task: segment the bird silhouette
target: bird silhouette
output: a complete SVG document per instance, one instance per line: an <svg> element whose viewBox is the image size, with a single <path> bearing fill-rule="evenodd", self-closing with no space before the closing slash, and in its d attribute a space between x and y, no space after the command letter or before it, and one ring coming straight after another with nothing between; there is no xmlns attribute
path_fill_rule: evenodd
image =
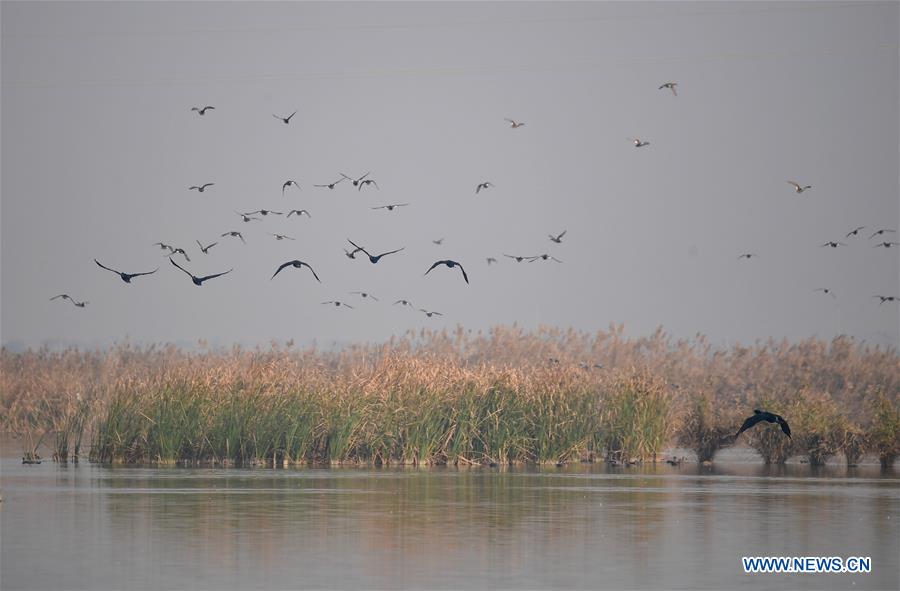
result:
<svg viewBox="0 0 900 591"><path fill-rule="evenodd" d="M467 275L462 265L456 261L450 260L439 260L432 264L432 266L425 272L425 276L426 275L435 268L440 265L444 265L451 269L458 266L467 285L469 282Z"/></svg>
<svg viewBox="0 0 900 591"><path fill-rule="evenodd" d="M174 251L174 247L171 246L161 242L159 242L152 244L155 246L160 246L161 250L169 250L170 252Z"/></svg>
<svg viewBox="0 0 900 591"><path fill-rule="evenodd" d="M807 190L813 187L810 185L802 186L798 183L790 180L786 182L793 186L796 193L800 194Z"/></svg>
<svg viewBox="0 0 900 591"><path fill-rule="evenodd" d="M667 82L663 84L657 89L662 90L667 88L670 89L673 94L673 95L677 96L676 85L677 87L677 82Z"/></svg>
<svg viewBox="0 0 900 591"><path fill-rule="evenodd" d="M427 317L438 316L443 316L443 314L439 312L435 311L428 311L424 309L420 309L418 310L424 313L425 313Z"/></svg>
<svg viewBox="0 0 900 591"><path fill-rule="evenodd" d="M191 111L195 111L201 116L205 115L206 111L209 110L215 110L215 106L212 106L208 105L201 108L197 107L193 107L192 106Z"/></svg>
<svg viewBox="0 0 900 591"><path fill-rule="evenodd" d="M896 296L885 296L877 295L872 297L880 299L879 305L880 305L886 302L891 302L898 301L898 297Z"/></svg>
<svg viewBox="0 0 900 591"><path fill-rule="evenodd" d="M737 259L745 258L749 260L750 258L754 257L758 257L759 255L755 253L745 253L738 256Z"/></svg>
<svg viewBox="0 0 900 591"><path fill-rule="evenodd" d="M488 181L480 183L476 186L476 194L478 194L481 190L491 188L495 186L494 184Z"/></svg>
<svg viewBox="0 0 900 591"><path fill-rule="evenodd" d="M272 116L279 120L283 121L284 124L289 124L291 119L296 113L298 111L294 111L292 114L287 117L283 117L278 115L273 114Z"/></svg>
<svg viewBox="0 0 900 591"><path fill-rule="evenodd" d="M874 246L876 248L880 247L889 248L900 245L900 243L896 242L882 242Z"/></svg>
<svg viewBox="0 0 900 591"><path fill-rule="evenodd" d="M791 439L791 430L786 420L777 414L772 413L755 409L754 415L746 419L734 437L735 439L746 430L751 428L760 422L776 423L780 425L782 431Z"/></svg>
<svg viewBox="0 0 900 591"><path fill-rule="evenodd" d="M207 187L214 186L215 183L206 183L200 186L193 186L189 187L189 190L196 190L201 193L205 191Z"/></svg>
<svg viewBox="0 0 900 591"><path fill-rule="evenodd" d="M253 217L245 213L243 213L235 211L235 213L241 217L243 222L257 221L261 221L261 218Z"/></svg>
<svg viewBox="0 0 900 591"><path fill-rule="evenodd" d="M148 275L155 273L159 268L149 272L131 273L126 273L114 270L106 266L101 263L96 259L94 259L95 263L100 267L104 269L112 272L119 275L122 280L127 283L131 283L132 279L139 276Z"/></svg>
<svg viewBox="0 0 900 591"><path fill-rule="evenodd" d="M402 306L413 307L413 304L408 300L404 299L400 299L400 300L395 301L393 305L401 304Z"/></svg>
<svg viewBox="0 0 900 591"><path fill-rule="evenodd" d="M61 298L69 301L75 306L80 308L84 308L89 302L86 301L78 302L72 298L67 294L61 294L50 298L50 302L51 301Z"/></svg>
<svg viewBox="0 0 900 591"><path fill-rule="evenodd" d="M506 119L504 120L510 123L510 128L515 129L525 125L525 123L523 122L518 122L512 119Z"/></svg>
<svg viewBox="0 0 900 591"><path fill-rule="evenodd" d="M871 235L870 234L869 239L882 235L885 233L893 233L896 231L892 229L883 228L876 231Z"/></svg>
<svg viewBox="0 0 900 591"><path fill-rule="evenodd" d="M507 257L516 260L516 262L520 263L527 259L533 258L531 257L521 256L517 256L505 254L503 255Z"/></svg>
<svg viewBox="0 0 900 591"><path fill-rule="evenodd" d="M353 291L348 293L355 295L359 295L363 298L370 298L376 301L380 301L379 299L370 293L361 291Z"/></svg>
<svg viewBox="0 0 900 591"><path fill-rule="evenodd" d="M213 247L218 244L218 242L214 242L204 247L200 242L198 239L197 241L196 241L200 249L203 253L204 254L208 254L209 249Z"/></svg>
<svg viewBox="0 0 900 591"><path fill-rule="evenodd" d="M853 230L849 232L845 235L845 238L850 238L848 237L857 235L859 231L865 228L865 226L860 226L858 227L857 227Z"/></svg>
<svg viewBox="0 0 900 591"><path fill-rule="evenodd" d="M487 265L491 265L492 264L497 263L497 259L493 257L487 257L486 259Z"/></svg>
<svg viewBox="0 0 900 591"><path fill-rule="evenodd" d="M380 190L380 188L377 183L374 179L366 179L364 180L360 180L358 184L358 191L360 191L364 186L373 185L374 185L376 189Z"/></svg>
<svg viewBox="0 0 900 591"><path fill-rule="evenodd" d="M360 247L348 239L348 240L354 247L356 249L353 253L355 256L355 253L360 251L364 253L368 256L369 260L372 264L377 264L382 257L399 252L405 249L405 246L399 249L393 250L379 254L374 256L364 249L365 248Z"/></svg>
<svg viewBox="0 0 900 591"><path fill-rule="evenodd" d="M443 238L436 240L432 240L432 243L439 246L443 244L444 240L444 238Z"/></svg>
<svg viewBox="0 0 900 591"><path fill-rule="evenodd" d="M345 173L340 173L343 179L351 180L353 187L359 187L359 183L367 177L371 173L368 172L356 179L354 179L344 174Z"/></svg>
<svg viewBox="0 0 900 591"><path fill-rule="evenodd" d="M179 265L172 259L169 261L176 267L191 277L193 283L197 286L202 286L203 282L215 278L225 275L231 272L234 269L229 269L228 271L224 272L201 277L196 276L191 273Z"/></svg>
<svg viewBox="0 0 900 591"><path fill-rule="evenodd" d="M840 246L846 246L846 244L842 242L831 241L827 241L827 242L819 246L822 247L826 247L836 248Z"/></svg>
<svg viewBox="0 0 900 591"><path fill-rule="evenodd" d="M278 212L273 210L262 209L251 212L243 214L249 216L257 213L266 216L270 214L275 215L283 215L283 212Z"/></svg>
<svg viewBox="0 0 900 591"><path fill-rule="evenodd" d="M176 248L172 250L172 251L168 256L170 257L175 255L176 254L180 254L185 258L187 262L190 262L190 259L185 250L181 248Z"/></svg>
<svg viewBox="0 0 900 591"><path fill-rule="evenodd" d="M296 187L298 190L302 190L301 189L299 185L295 180L291 180L289 179L283 183L282 192L284 196L284 194L287 187L292 186Z"/></svg>
<svg viewBox="0 0 900 591"><path fill-rule="evenodd" d="M630 141L632 141L635 147L638 148L644 147L650 145L650 142L646 141L642 141L641 139L637 138L629 138Z"/></svg>
<svg viewBox="0 0 900 591"><path fill-rule="evenodd" d="M321 304L332 304L336 307L338 307L343 306L352 309L354 307L339 301L332 300L330 301L321 302Z"/></svg>
<svg viewBox="0 0 900 591"><path fill-rule="evenodd" d="M328 184L315 184L312 186L322 188L327 188L333 190L337 184L338 184L344 180L346 178L350 178L348 177L342 176L342 178L338 179L338 180Z"/></svg>
<svg viewBox="0 0 900 591"><path fill-rule="evenodd" d="M246 244L246 242L244 238L240 232L236 231L230 231L225 233L221 234L221 237L239 237L242 242L242 243Z"/></svg>
<svg viewBox="0 0 900 591"><path fill-rule="evenodd" d="M826 294L831 296L832 298L836 298L836 296L830 288L818 288L813 291L821 291Z"/></svg>
<svg viewBox="0 0 900 591"><path fill-rule="evenodd" d="M562 242L562 237L566 234L567 230L564 230L563 232L556 236L552 235L549 235L549 239L553 242L559 244Z"/></svg>
<svg viewBox="0 0 900 591"><path fill-rule="evenodd" d="M545 261L552 260L558 263L562 263L562 261L548 254L544 254L535 256L531 257L527 257L530 259L529 262L534 262L539 259Z"/></svg>
<svg viewBox="0 0 900 591"><path fill-rule="evenodd" d="M321 283L321 281L318 276L314 270L309 264L299 260L293 260L284 263L280 265L271 278L272 280L277 275L285 268L291 266L295 268L301 268L305 266L310 270L317 281Z"/></svg>
<svg viewBox="0 0 900 591"><path fill-rule="evenodd" d="M354 251L349 251L345 249L344 250L344 255L351 259L355 259L355 257L356 253L361 251L362 249L358 247L353 250Z"/></svg>
<svg viewBox="0 0 900 591"><path fill-rule="evenodd" d="M299 217L304 214L308 217L312 218L311 217L310 213L305 209L298 210L294 209L289 212L288 211L287 217L289 217L293 214L295 214Z"/></svg>
<svg viewBox="0 0 900 591"><path fill-rule="evenodd" d="M269 234L274 237L278 240L280 241L284 239L292 240L296 240L295 239L289 236L283 234L271 233Z"/></svg>
<svg viewBox="0 0 900 591"><path fill-rule="evenodd" d="M410 203L404 203L400 204L392 204L374 207L370 208L374 210L381 209L385 209L389 211L393 211L396 207L397 208L410 205L408 204Z"/></svg>

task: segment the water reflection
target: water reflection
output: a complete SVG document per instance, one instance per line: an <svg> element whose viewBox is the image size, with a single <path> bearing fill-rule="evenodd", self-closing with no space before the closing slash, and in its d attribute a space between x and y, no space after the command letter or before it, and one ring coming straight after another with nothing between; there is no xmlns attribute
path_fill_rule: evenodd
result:
<svg viewBox="0 0 900 591"><path fill-rule="evenodd" d="M10 459L2 463L3 504L0 513L0 586L5 589L206 588L389 588L406 587L477 588L733 588L755 581L740 568L741 555L872 555L875 572L870 575L756 576L767 588L898 588L900 479L871 467L769 466L750 464L618 467L574 465L559 469L300 469L296 470L103 467L88 464L24 467Z"/></svg>

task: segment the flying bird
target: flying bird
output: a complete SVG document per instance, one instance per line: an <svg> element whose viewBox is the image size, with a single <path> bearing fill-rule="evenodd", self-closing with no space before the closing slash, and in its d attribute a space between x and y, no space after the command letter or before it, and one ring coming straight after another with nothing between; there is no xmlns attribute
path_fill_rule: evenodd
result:
<svg viewBox="0 0 900 591"><path fill-rule="evenodd" d="M523 122L518 122L512 119L506 119L504 120L510 123L510 128L515 129L525 125L525 123Z"/></svg>
<svg viewBox="0 0 900 591"><path fill-rule="evenodd" d="M549 235L549 239L553 242L559 244L562 242L562 237L566 234L567 230L564 230L562 233L556 236L552 235Z"/></svg>
<svg viewBox="0 0 900 591"><path fill-rule="evenodd" d="M207 187L212 186L215 184L210 182L211 183L206 183L200 186L193 186L189 187L189 190L197 190L201 193L205 191Z"/></svg>
<svg viewBox="0 0 900 591"><path fill-rule="evenodd" d="M413 305L409 300L403 299L401 299L396 301L393 305L395 305L399 304L403 306L413 307Z"/></svg>
<svg viewBox="0 0 900 591"><path fill-rule="evenodd" d="M338 307L343 306L348 308L353 309L353 306L351 306L342 302L331 300L333 301L329 301L321 302L321 304L332 304L336 307Z"/></svg>
<svg viewBox="0 0 900 591"><path fill-rule="evenodd" d="M374 210L381 209L385 209L389 211L393 211L396 207L397 208L410 205L408 204L410 203L404 203L400 204L392 204L374 207L370 208Z"/></svg>
<svg viewBox="0 0 900 591"><path fill-rule="evenodd" d="M367 177L370 173L369 171L357 179L353 179L353 178L348 176L343 173L340 173L343 179L351 180L353 187L359 187L359 183Z"/></svg>
<svg viewBox="0 0 900 591"><path fill-rule="evenodd" d="M495 186L493 183L489 182L481 182L483 183L479 183L476 187L476 194L477 194L483 189L487 189Z"/></svg>
<svg viewBox="0 0 900 591"><path fill-rule="evenodd" d="M886 302L891 302L898 301L899 298L896 296L885 296L877 295L872 297L880 299L879 305L880 305Z"/></svg>
<svg viewBox="0 0 900 591"><path fill-rule="evenodd" d="M821 291L826 294L831 296L832 298L836 298L835 294L833 292L830 288L818 288L813 291Z"/></svg>
<svg viewBox="0 0 900 591"><path fill-rule="evenodd" d="M374 179L367 179L363 180L360 180L358 186L358 191L360 191L363 187L364 186L370 185L374 185L376 189L380 190L380 189L377 183Z"/></svg>
<svg viewBox="0 0 900 591"><path fill-rule="evenodd" d="M878 230L871 235L870 234L869 239L873 238L876 236L882 235L885 233L893 233L896 231L892 229L883 228Z"/></svg>
<svg viewBox="0 0 900 591"><path fill-rule="evenodd" d="M160 246L161 250L169 250L171 253L175 249L171 246L161 242L158 242L153 244L155 246Z"/></svg>
<svg viewBox="0 0 900 591"><path fill-rule="evenodd" d="M301 268L305 266L310 270L317 281L321 283L321 281L316 273L313 269L309 264L299 260L293 260L284 263L280 265L273 275L271 279L272 279L285 268L291 266L295 268Z"/></svg>
<svg viewBox="0 0 900 591"><path fill-rule="evenodd" d="M760 422L776 423L780 425L782 431L791 439L791 430L786 420L777 414L772 413L755 409L754 411L754 415L746 419L735 436L734 437L736 438L746 430L751 428Z"/></svg>
<svg viewBox="0 0 900 591"><path fill-rule="evenodd" d="M208 254L209 249L213 247L218 244L218 242L214 242L204 247L197 239L197 243L203 253L204 254Z"/></svg>
<svg viewBox="0 0 900 591"><path fill-rule="evenodd" d="M486 259L487 265L491 265L492 264L497 263L497 259L493 257L487 257Z"/></svg>
<svg viewBox="0 0 900 591"><path fill-rule="evenodd" d="M677 96L676 85L677 87L677 82L667 82L663 84L657 89L662 90L667 88L672 91L673 95Z"/></svg>
<svg viewBox="0 0 900 591"><path fill-rule="evenodd" d="M266 216L270 214L277 215L283 215L283 212L278 212L273 210L262 209L242 214L249 216L257 213Z"/></svg>
<svg viewBox="0 0 900 591"><path fill-rule="evenodd" d="M292 186L296 187L298 190L302 190L301 189L298 183L294 180L288 180L283 183L282 192L284 196L284 194L287 187Z"/></svg>
<svg viewBox="0 0 900 591"><path fill-rule="evenodd" d="M50 302L51 301L61 298L69 301L75 306L80 308L84 308L89 302L86 301L78 302L72 298L67 294L61 294L50 298Z"/></svg>
<svg viewBox="0 0 900 591"><path fill-rule="evenodd" d="M821 247L825 247L827 246L832 248L836 248L840 246L846 246L846 244L842 242L831 241L827 241L827 242L819 246Z"/></svg>
<svg viewBox="0 0 900 591"><path fill-rule="evenodd" d="M436 267L440 265L444 265L451 269L458 266L467 285L469 282L467 275L464 269L461 264L455 261L451 260L438 260L426 271L425 276L432 270Z"/></svg>
<svg viewBox="0 0 900 591"><path fill-rule="evenodd" d="M900 243L896 242L882 242L876 245L875 244L875 248L882 247L887 248L891 248L892 246L896 246L900 245Z"/></svg>
<svg viewBox="0 0 900 591"><path fill-rule="evenodd" d="M244 238L240 232L236 231L230 231L225 233L221 234L221 237L237 237L241 239L242 243L246 244L246 242Z"/></svg>
<svg viewBox="0 0 900 591"><path fill-rule="evenodd" d="M373 295L369 293L360 291L354 291L348 293L355 295L359 295L363 298L370 298L376 301L379 301L379 299Z"/></svg>
<svg viewBox="0 0 900 591"><path fill-rule="evenodd" d="M796 193L800 194L807 190L813 187L810 185L802 186L798 183L790 180L786 182L793 186Z"/></svg>
<svg viewBox="0 0 900 591"><path fill-rule="evenodd" d="M357 247L353 251L349 251L345 249L344 250L344 255L351 259L355 259L355 257L356 253L362 250L361 248Z"/></svg>
<svg viewBox="0 0 900 591"><path fill-rule="evenodd" d="M95 263L100 267L104 269L112 272L119 275L122 280L127 283L131 283L131 280L136 277L155 273L159 268L149 272L131 273L126 273L115 270L105 266L96 259L94 259Z"/></svg>
<svg viewBox="0 0 900 591"><path fill-rule="evenodd" d="M296 214L298 217L304 214L311 218L311 217L310 213L306 210L304 209L298 210L295 209L288 212L287 217L290 217L292 214Z"/></svg>
<svg viewBox="0 0 900 591"><path fill-rule="evenodd" d="M224 272L201 277L196 276L191 273L179 265L172 259L169 261L176 267L191 277L193 283L197 286L202 286L203 282L207 281L207 280L219 277L229 273L234 269L229 269L228 271Z"/></svg>
<svg viewBox="0 0 900 591"><path fill-rule="evenodd" d="M516 260L516 262L520 263L524 260L532 258L533 257L520 256L516 256L505 254L503 255L507 257Z"/></svg>
<svg viewBox="0 0 900 591"><path fill-rule="evenodd" d="M342 178L338 179L338 180L328 184L315 184L312 186L322 188L327 188L333 190L335 186L341 182L346 178L350 178L342 175Z"/></svg>
<svg viewBox="0 0 900 591"><path fill-rule="evenodd" d="M845 238L850 238L848 237L857 235L859 231L865 228L865 226L860 226L858 227L857 227L853 230L849 232L845 235Z"/></svg>
<svg viewBox="0 0 900 591"><path fill-rule="evenodd" d="M284 124L289 124L291 119L296 113L298 111L294 111L291 115L285 118L278 115L273 114L272 116L283 121Z"/></svg>
<svg viewBox="0 0 900 591"><path fill-rule="evenodd" d="M433 244L437 245L439 246L443 244L444 238L443 238L436 240L432 240Z"/></svg>
<svg viewBox="0 0 900 591"><path fill-rule="evenodd" d="M190 259L185 250L181 248L176 248L172 250L172 251L168 256L170 257L175 255L176 254L180 254L185 258L187 262L190 262Z"/></svg>
<svg viewBox="0 0 900 591"><path fill-rule="evenodd" d="M275 237L276 239L280 241L284 239L295 240L295 239L289 236L281 234L274 233L270 233L270 235Z"/></svg>
<svg viewBox="0 0 900 591"><path fill-rule="evenodd" d="M544 254L531 257L527 257L530 259L529 262L534 262L539 259L544 261L551 260L556 261L554 262L562 263L562 261L548 254Z"/></svg>
<svg viewBox="0 0 900 591"><path fill-rule="evenodd" d="M236 214L240 216L241 216L243 222L249 222L254 220L259 221L261 221L261 218L253 217L247 214L235 211Z"/></svg>
<svg viewBox="0 0 900 591"><path fill-rule="evenodd" d="M736 258L740 259L743 258L749 259L753 257L758 257L759 255L755 253L745 253L740 255Z"/></svg>
<svg viewBox="0 0 900 591"><path fill-rule="evenodd" d="M632 141L635 147L638 148L650 145L650 141L642 141L641 139L637 138L629 138L630 141Z"/></svg>
<svg viewBox="0 0 900 591"><path fill-rule="evenodd" d="M191 111L195 111L201 116L205 115L206 111L209 110L215 110L215 106L212 106L208 105L201 108L197 107L193 107L192 106Z"/></svg>
<svg viewBox="0 0 900 591"><path fill-rule="evenodd" d="M424 313L425 313L427 317L438 316L443 316L443 314L439 312L435 311L428 311L424 309L423 309L418 310Z"/></svg>
<svg viewBox="0 0 900 591"><path fill-rule="evenodd" d="M348 239L348 240L354 247L356 249L353 254L360 251L366 254L372 264L377 264L382 257L399 252L405 249L405 247L398 249L382 253L374 256L364 249L365 248L360 247Z"/></svg>

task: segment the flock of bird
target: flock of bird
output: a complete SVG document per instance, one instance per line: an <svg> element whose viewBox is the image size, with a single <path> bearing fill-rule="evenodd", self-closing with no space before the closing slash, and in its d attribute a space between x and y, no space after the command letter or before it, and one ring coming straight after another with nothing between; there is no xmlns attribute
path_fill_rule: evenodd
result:
<svg viewBox="0 0 900 591"><path fill-rule="evenodd" d="M185 249L161 242L153 244L166 253L172 265L187 275L195 286L201 286L207 281L224 276L232 272L234 268L204 276L197 276L174 260L175 255L183 257L185 263L191 263L190 257ZM345 181L360 192L364 188L381 189L369 171L357 178L340 172L336 180L328 183L312 185L317 188L332 190ZM302 216L313 217L307 209L292 209L286 212L263 209L234 213L245 223L261 221L270 216ZM344 255L354 260L360 252L373 264L379 263L383 258L404 251L405 247L397 248L374 254L348 238L351 249L344 248ZM427 275L440 266L451 270L458 268L464 283L469 284L469 277L461 262L450 259L436 260L423 274ZM534 255L502 254L516 263L544 261L564 262L547 252ZM310 264L297 258L283 263L273 272L272 281L286 268L307 268L315 280L321 283L319 276ZM897 230L883 227L873 230L868 239L879 238L873 247L889 249L900 243L881 238L887 234L895 234ZM94 259L97 266L118 275L126 283L131 283L134 278L155 274L160 269L131 273L115 270ZM410 203L390 203L371 207L371 209L391 212L410 205ZM65 292L49 299L69 301L77 307L83 308L90 302L78 301ZM789 184L797 195L801 195L814 188L789 179ZM236 238L246 245L243 233L234 229L221 233L220 238ZM203 193L216 186L213 181L191 186L187 190ZM202 117L215 110L213 105L191 107L191 111ZM475 195L495 187L492 181L483 181L475 184ZM289 188L302 189L296 179L286 179L281 186L284 196ZM658 90L669 90L676 98L678 82L670 81L659 86ZM205 245L197 240L200 252L206 255L220 242L214 241ZM548 235L550 242L557 245L562 244L566 229L559 233ZM640 138L629 138L635 148L647 148L651 142ZM289 126L297 110L286 116L271 114L274 118ZM847 246L848 242L829 240L819 246L834 248ZM844 241L857 236L867 226L858 226L844 235ZM898 297L893 295L873 295L881 303L898 301ZM519 129L525 126L525 122L507 118L510 129ZM286 234L268 232L277 241L296 239ZM814 290L835 298L837 294L829 287L819 287ZM750 259L760 256L754 252L746 252L738 255L738 259ZM321 303L337 306L354 307L338 300L329 300ZM428 318L442 313L419 308ZM496 257L486 257L488 267L499 262ZM412 306L407 299L396 300L395 305ZM374 297L362 292L350 292L361 297ZM444 238L431 241L438 246L442 245Z"/></svg>

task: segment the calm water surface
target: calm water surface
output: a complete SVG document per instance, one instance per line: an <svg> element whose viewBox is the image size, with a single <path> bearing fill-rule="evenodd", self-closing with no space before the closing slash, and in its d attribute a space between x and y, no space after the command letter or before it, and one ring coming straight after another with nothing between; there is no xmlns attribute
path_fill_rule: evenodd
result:
<svg viewBox="0 0 900 591"><path fill-rule="evenodd" d="M900 589L900 476L874 466L849 469L839 465L815 471L804 465L772 467L746 463L721 463L712 470L695 465L622 468L591 465L536 469L221 469L108 467L86 464L23 466L6 445L0 465L0 587L4 589L85 589L496 588L595 588ZM740 560L742 555L829 556L872 556L872 574L745 575Z"/></svg>

